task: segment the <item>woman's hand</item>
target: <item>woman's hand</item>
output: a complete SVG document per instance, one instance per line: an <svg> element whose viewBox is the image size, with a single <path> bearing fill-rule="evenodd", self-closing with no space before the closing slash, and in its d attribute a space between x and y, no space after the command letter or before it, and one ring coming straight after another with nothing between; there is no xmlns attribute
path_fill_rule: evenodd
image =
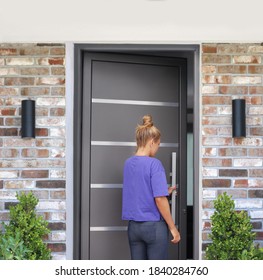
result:
<svg viewBox="0 0 263 280"><path fill-rule="evenodd" d="M176 191L177 186L172 186L168 188L168 192L170 196L175 189Z"/></svg>
<svg viewBox="0 0 263 280"><path fill-rule="evenodd" d="M170 241L173 243L178 243L180 240L180 234L176 228L177 227L175 227L170 230L170 231L173 237L174 238Z"/></svg>

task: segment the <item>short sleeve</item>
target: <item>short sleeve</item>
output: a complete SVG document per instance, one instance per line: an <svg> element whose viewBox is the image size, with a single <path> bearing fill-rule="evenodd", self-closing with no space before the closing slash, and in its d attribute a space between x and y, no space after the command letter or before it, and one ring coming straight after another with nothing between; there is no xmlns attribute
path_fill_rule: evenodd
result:
<svg viewBox="0 0 263 280"><path fill-rule="evenodd" d="M153 194L154 197L167 196L168 196L168 189L165 171L163 166L161 162L159 160L155 159L152 164L151 167L151 183Z"/></svg>

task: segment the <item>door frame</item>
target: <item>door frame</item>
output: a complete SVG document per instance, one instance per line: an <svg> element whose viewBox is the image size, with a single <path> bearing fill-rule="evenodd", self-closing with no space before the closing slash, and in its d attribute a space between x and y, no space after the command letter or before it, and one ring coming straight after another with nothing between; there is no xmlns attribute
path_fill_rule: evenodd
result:
<svg viewBox="0 0 263 280"><path fill-rule="evenodd" d="M173 57L182 57L187 58L187 71L188 76L187 91L193 93L193 126L194 148L194 175L194 223L194 244L193 253L194 259L200 259L200 248L201 244L200 237L201 232L200 227L200 187L199 189L200 167L200 106L199 83L199 71L200 45L176 45L132 44L74 44L74 110L73 133L74 137L73 142L73 166L74 166L73 181L73 259L80 259L80 247L84 245L81 242L80 231L81 221L81 180L82 176L81 172L82 156L81 142L82 136L82 110L80 110L82 104L83 80L83 57L86 52L107 53L112 54L116 53L120 54L147 55L155 55Z"/></svg>

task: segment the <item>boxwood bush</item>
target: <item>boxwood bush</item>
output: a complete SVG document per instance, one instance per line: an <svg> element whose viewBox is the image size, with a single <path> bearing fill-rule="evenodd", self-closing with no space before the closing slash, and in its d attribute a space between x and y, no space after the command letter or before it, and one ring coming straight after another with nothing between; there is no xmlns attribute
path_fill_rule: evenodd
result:
<svg viewBox="0 0 263 280"><path fill-rule="evenodd" d="M48 228L48 222L43 219L43 217L37 215L35 208L38 203L38 200L31 191L27 194L23 193L16 196L19 202L19 203L14 206L10 206L10 220L9 224L3 224L3 233L0 234L0 259L11 259L18 260L16 259L39 260L47 260L51 259L51 252L48 248L46 243L44 243L43 238L50 232Z"/></svg>
<svg viewBox="0 0 263 280"><path fill-rule="evenodd" d="M252 225L246 211L236 211L234 202L231 197L224 193L218 196L214 203L215 211L211 218L212 226L210 237L212 241L206 249L206 258L209 260L244 260L263 259L263 251L257 247L255 247L253 242L254 240L255 234L252 230Z"/></svg>

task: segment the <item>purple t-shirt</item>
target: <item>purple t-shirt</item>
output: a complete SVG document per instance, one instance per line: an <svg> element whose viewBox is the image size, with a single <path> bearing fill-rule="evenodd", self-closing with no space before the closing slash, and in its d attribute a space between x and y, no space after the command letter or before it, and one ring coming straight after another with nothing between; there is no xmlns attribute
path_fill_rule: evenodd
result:
<svg viewBox="0 0 263 280"><path fill-rule="evenodd" d="M161 216L155 202L155 197L168 196L168 187L164 168L161 162L156 158L145 156L132 156L126 160L124 165L123 182L122 218L123 220L144 221L160 221Z"/></svg>

